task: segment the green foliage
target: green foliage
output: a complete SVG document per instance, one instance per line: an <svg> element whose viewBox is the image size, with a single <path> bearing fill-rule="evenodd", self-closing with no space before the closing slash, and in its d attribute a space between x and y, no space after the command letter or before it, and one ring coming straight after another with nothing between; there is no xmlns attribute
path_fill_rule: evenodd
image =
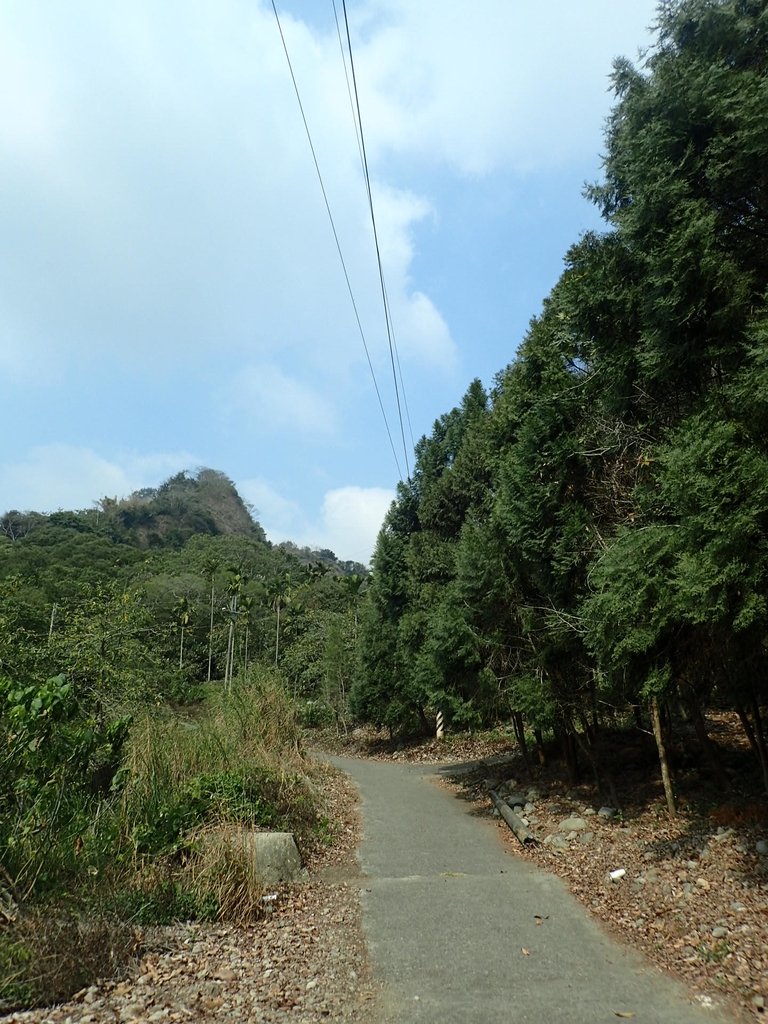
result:
<svg viewBox="0 0 768 1024"><path fill-rule="evenodd" d="M170 793L159 794L130 832L134 852L139 856L177 852L189 842L187 835L195 827L210 821L224 820L243 823L253 827L269 827L275 823L276 811L262 796L262 791L275 785L275 779L262 771L261 775L245 778L238 772L202 773L189 779L178 789Z"/></svg>
<svg viewBox="0 0 768 1024"><path fill-rule="evenodd" d="M437 708L459 723L511 714L522 742L523 721L561 736L573 762L577 729L580 747L596 759L601 705L621 712L666 697L682 700L707 755L702 709L713 696L739 712L768 784L768 760L763 737L768 614L768 248L768 190L768 7L765 0L675 0L660 6L657 41L638 68L621 59L614 67L615 107L606 130L605 180L588 190L608 221L605 233L587 233L567 252L565 269L510 366L499 375L489 397L475 381L461 406L442 416L417 446L413 478L401 486L379 536L362 622L361 669L351 696L357 715L398 728L429 727Z"/></svg>
<svg viewBox="0 0 768 1024"><path fill-rule="evenodd" d="M60 675L39 684L21 685L0 677L0 861L21 892L27 887L50 888L58 884L63 872L71 871L76 855L74 837L90 829L90 816L99 804L113 800L121 785L120 762L130 726L129 716L107 719L97 716L71 681Z"/></svg>

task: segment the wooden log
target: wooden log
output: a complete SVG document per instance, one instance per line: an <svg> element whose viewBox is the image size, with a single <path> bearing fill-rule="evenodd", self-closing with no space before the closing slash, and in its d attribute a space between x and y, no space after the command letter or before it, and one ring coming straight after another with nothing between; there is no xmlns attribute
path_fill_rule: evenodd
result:
<svg viewBox="0 0 768 1024"><path fill-rule="evenodd" d="M525 846L533 846L538 845L538 841L526 826L519 815L514 812L494 790L490 790L489 793L491 799L501 816L519 840Z"/></svg>

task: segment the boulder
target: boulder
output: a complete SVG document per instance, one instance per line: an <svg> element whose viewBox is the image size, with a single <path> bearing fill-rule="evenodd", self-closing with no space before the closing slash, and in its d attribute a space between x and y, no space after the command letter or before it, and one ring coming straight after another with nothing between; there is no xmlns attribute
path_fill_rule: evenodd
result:
<svg viewBox="0 0 768 1024"><path fill-rule="evenodd" d="M586 820L580 817L569 817L560 822L558 826L558 831L564 833L584 831L588 828Z"/></svg>
<svg viewBox="0 0 768 1024"><path fill-rule="evenodd" d="M259 832L246 829L221 829L205 834L205 855L210 858L213 850L221 850L222 857L233 854L244 857L253 880L265 886L304 880L309 876L303 866L293 834L278 832Z"/></svg>

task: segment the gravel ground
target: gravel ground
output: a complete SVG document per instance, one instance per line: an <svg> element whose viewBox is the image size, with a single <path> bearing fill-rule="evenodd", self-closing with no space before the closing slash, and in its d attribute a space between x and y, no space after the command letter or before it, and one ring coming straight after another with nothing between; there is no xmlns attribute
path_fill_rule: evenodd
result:
<svg viewBox="0 0 768 1024"><path fill-rule="evenodd" d="M371 1021L377 994L369 974L361 928L358 870L355 858L360 829L354 788L331 768L319 768L330 817L337 823L334 846L319 846L305 853L312 881L278 890L269 905L273 908L264 919L248 926L196 923L148 930L143 937L143 956L126 979L95 985L78 993L71 1001L55 1007L15 1013L0 1018L6 1024L86 1024L195 1021L199 1024L264 1024Z"/></svg>
<svg viewBox="0 0 768 1024"><path fill-rule="evenodd" d="M517 756L508 764L493 763L511 749L509 737L450 737L393 750L383 738L362 731L343 746L346 754L369 751L377 758L429 763L487 760L477 771L444 783L472 802L478 815L497 817L500 837L510 851L561 877L578 899L620 941L641 949L648 957L684 982L699 1000L725 1000L737 1018L768 1019L768 818L765 800L733 806L726 801L710 816L685 810L674 820L665 813L659 787L648 786L648 769L641 769L634 784L627 773L628 808L624 814L600 815L602 803L591 785L572 787L555 771L526 768ZM524 847L495 812L487 795L490 788L524 797L522 813L539 845ZM728 744L740 743L739 729L734 723L726 723ZM586 827L562 831L563 821L579 817ZM624 871L615 882L608 877L614 871Z"/></svg>
<svg viewBox="0 0 768 1024"><path fill-rule="evenodd" d="M746 1020L768 1014L768 855L759 852L768 835L764 820L713 820L684 814L672 822L655 803L635 806L630 814L604 817L588 786L570 790L561 778L540 776L533 782L510 779L512 768L485 768L452 784L483 816L494 813L486 795L489 784L521 789L527 798L525 816L540 845L525 849L501 821L498 832L511 851L562 877L582 903L622 941L640 948L706 1000L708 993L728 1000L734 1012ZM91 987L61 1006L5 1015L3 1024L85 1024L187 1021L247 1024L330 1021L372 1024L376 1016L377 989L371 977L362 936L359 871L355 856L360 837L356 792L344 777L327 767L318 768L330 818L336 822L334 842L304 852L312 881L278 891L266 919L249 926L191 924L151 930L144 937L144 954L128 978ZM510 748L508 740L487 739L425 744L393 751L374 744L373 757L421 762L458 761L492 757ZM370 736L343 745L344 754L370 754ZM583 818L586 827L562 832L561 823L572 816ZM607 876L620 868L625 872L615 883Z"/></svg>

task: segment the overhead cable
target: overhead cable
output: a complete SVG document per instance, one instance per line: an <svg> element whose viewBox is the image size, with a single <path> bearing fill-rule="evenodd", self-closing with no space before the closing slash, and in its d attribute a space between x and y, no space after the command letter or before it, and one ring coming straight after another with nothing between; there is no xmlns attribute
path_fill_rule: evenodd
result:
<svg viewBox="0 0 768 1024"><path fill-rule="evenodd" d="M300 94L275 1L272 0L272 6L298 104L329 220L360 335L391 448L395 461L400 479L402 479L402 471L373 366L346 265L330 205ZM410 473L406 452L406 469L410 477ZM402 433L402 417L400 416L401 435ZM400 413L400 405L398 396L398 413Z"/></svg>
<svg viewBox="0 0 768 1024"><path fill-rule="evenodd" d="M408 478L410 479L410 471L402 410L395 355L395 343L385 285L370 179L360 107L357 83L346 4L346 0L342 0L342 3L355 102L356 113L362 159L372 225L387 333L390 357L400 430Z"/></svg>
<svg viewBox="0 0 768 1024"><path fill-rule="evenodd" d="M370 183L367 173L367 169L362 138L362 125L359 119L359 108L356 104L352 94L347 66L347 56L342 38L337 9L336 0L332 0L335 21L345 79L362 171L366 186L371 216L374 221L374 236L375 234L375 221ZM396 340L393 327L388 293L382 279L384 303L388 326L392 330L391 339L397 366L397 372L400 383L408 426L411 448L415 447L413 431ZM345 24L348 43L350 63L352 63L352 57L347 20L345 10ZM406 462L408 461L407 452L404 447Z"/></svg>

